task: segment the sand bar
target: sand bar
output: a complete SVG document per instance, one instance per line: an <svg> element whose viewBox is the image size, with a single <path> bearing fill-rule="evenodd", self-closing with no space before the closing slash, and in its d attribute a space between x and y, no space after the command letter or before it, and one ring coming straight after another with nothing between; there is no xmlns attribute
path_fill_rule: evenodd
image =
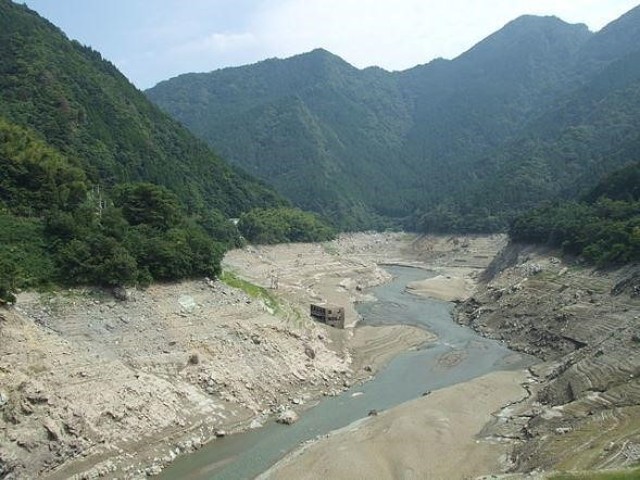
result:
<svg viewBox="0 0 640 480"><path fill-rule="evenodd" d="M443 389L337 431L330 435L291 454L260 478L285 480L294 479L358 478L395 479L462 479L501 471L509 445L476 437L483 427L502 406L524 398L527 394L521 384L526 379L526 371L493 373L468 382Z"/></svg>

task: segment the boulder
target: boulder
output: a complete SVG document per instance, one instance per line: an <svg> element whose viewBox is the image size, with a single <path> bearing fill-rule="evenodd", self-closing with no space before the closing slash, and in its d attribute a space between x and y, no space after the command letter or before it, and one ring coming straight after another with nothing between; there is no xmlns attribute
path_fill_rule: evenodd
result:
<svg viewBox="0 0 640 480"><path fill-rule="evenodd" d="M194 352L189 355L188 362L189 365L198 365L200 362L200 358L198 353L196 352Z"/></svg>
<svg viewBox="0 0 640 480"><path fill-rule="evenodd" d="M188 295L181 295L178 300L178 302L181 308L182 313L193 313L197 306L197 304L194 298Z"/></svg>
<svg viewBox="0 0 640 480"><path fill-rule="evenodd" d="M129 301L133 300L133 292L132 290L122 286L118 286L113 288L112 293L114 297L118 300L123 301Z"/></svg>
<svg viewBox="0 0 640 480"><path fill-rule="evenodd" d="M299 417L297 413L292 410L288 409L279 414L276 420L279 423L290 425L298 421Z"/></svg>
<svg viewBox="0 0 640 480"><path fill-rule="evenodd" d="M307 357L311 359L315 359L316 355L315 351L310 345L306 345L304 350Z"/></svg>
<svg viewBox="0 0 640 480"><path fill-rule="evenodd" d="M526 263L521 266L521 269L526 276L531 276L536 275L542 272L544 268L540 265L536 263Z"/></svg>
<svg viewBox="0 0 640 480"><path fill-rule="evenodd" d="M43 427L47 430L48 436L50 440L57 441L62 437L62 433L60 427L55 421L50 418L45 418L42 423Z"/></svg>
<svg viewBox="0 0 640 480"><path fill-rule="evenodd" d="M249 428L252 429L257 429L262 427L263 425L263 424L260 420L256 418L251 421Z"/></svg>
<svg viewBox="0 0 640 480"><path fill-rule="evenodd" d="M149 476L155 476L159 475L162 471L162 466L161 466L157 464L153 464L145 470L146 475Z"/></svg>

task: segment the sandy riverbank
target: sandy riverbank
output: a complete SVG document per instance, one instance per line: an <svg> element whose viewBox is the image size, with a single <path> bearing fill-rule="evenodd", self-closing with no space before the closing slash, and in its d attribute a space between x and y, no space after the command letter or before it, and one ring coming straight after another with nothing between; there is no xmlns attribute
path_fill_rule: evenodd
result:
<svg viewBox="0 0 640 480"><path fill-rule="evenodd" d="M501 471L509 445L478 437L486 423L491 420L492 414L508 403L524 399L528 394L520 384L525 381L525 372L496 372L471 381L446 388L361 421L317 441L290 455L260 478L283 480L317 480L329 478L388 479L462 479Z"/></svg>
<svg viewBox="0 0 640 480"><path fill-rule="evenodd" d="M451 302L460 302L469 298L473 291L476 282L468 276L471 272L466 274L461 272L455 272L459 275L454 276L447 274L441 274L434 277L420 281L410 283L407 288L410 292L428 297Z"/></svg>
<svg viewBox="0 0 640 480"><path fill-rule="evenodd" d="M436 299L453 302L462 302L468 299L473 293L477 284L477 278L500 248L505 245L505 236L494 236L468 237L457 237L431 236L417 238L412 247L417 256L435 275L424 280L410 283L406 288L413 293Z"/></svg>

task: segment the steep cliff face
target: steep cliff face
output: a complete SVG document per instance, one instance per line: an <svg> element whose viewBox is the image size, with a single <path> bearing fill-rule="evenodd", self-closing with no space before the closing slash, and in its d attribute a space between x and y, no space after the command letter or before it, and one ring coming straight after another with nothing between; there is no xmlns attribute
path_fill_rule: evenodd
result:
<svg viewBox="0 0 640 480"><path fill-rule="evenodd" d="M484 335L500 339L515 349L536 355L546 362L532 370L539 380L529 401L519 407L512 421L510 435L520 439L523 443L513 451L515 468L524 472L539 467L547 469L587 469L629 465L640 458L640 305L640 266L635 265L603 271L581 265L578 261L561 260L548 250L511 244L495 260L485 274L484 281L474 297L459 306L456 315L459 322L467 324Z"/></svg>

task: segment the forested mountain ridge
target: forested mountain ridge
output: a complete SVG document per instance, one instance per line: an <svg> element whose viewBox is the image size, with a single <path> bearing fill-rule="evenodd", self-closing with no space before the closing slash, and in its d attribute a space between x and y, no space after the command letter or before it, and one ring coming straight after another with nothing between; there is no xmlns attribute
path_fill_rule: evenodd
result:
<svg viewBox="0 0 640 480"><path fill-rule="evenodd" d="M260 227L263 238L284 241L296 240L300 224L309 227L311 236L332 237L333 231L312 215L294 209L270 187L236 167L226 164L203 142L153 104L99 53L68 39L62 31L27 8L7 0L0 0L0 304L13 300L14 291L50 284L86 284L112 286L144 285L155 280L169 280L218 274L225 249L239 245L240 233L228 217L247 217L243 223Z"/></svg>
<svg viewBox="0 0 640 480"><path fill-rule="evenodd" d="M400 74L404 91L413 93L416 98L414 115L416 130L413 135L423 138L427 151L439 158L443 156L458 157L456 150L464 147L451 142L446 132L457 128L456 135L467 138L474 148L495 146L519 130L531 115L541 111L559 95L576 76L572 71L571 61L581 47L592 35L584 25L570 25L554 17L523 16L515 20L452 61L440 61L436 66L428 65L416 67ZM407 146L415 144L410 141Z"/></svg>
<svg viewBox="0 0 640 480"><path fill-rule="evenodd" d="M480 185L494 177L490 164L499 150L509 141L522 135L531 120L554 103L577 77L571 61L592 34L582 25L570 25L554 17L523 16L513 21L454 60L438 62L437 69L428 64L402 73L405 91L417 91L414 128L405 141L400 155L423 173L410 177L409 187L418 212L411 221L411 227L419 229L458 230L467 228L471 231L497 228L505 222L497 217L514 199L506 199L497 211L483 197L467 202L476 190L485 190ZM422 212L427 212L428 220L423 222ZM505 167L514 168L511 161ZM494 194L493 188L485 193Z"/></svg>
<svg viewBox="0 0 640 480"><path fill-rule="evenodd" d="M468 187L464 195L454 195L418 216L416 228L420 230L434 228L460 230L476 225L480 227L487 225L486 218L496 222L496 226L506 223L520 212L534 207L547 200L576 198L593 186L603 175L640 157L640 117L637 112L640 105L640 54L636 53L610 64L536 118L525 127L522 134L490 152L476 162L475 172L482 172Z"/></svg>
<svg viewBox="0 0 640 480"><path fill-rule="evenodd" d="M48 143L70 157L80 161L91 179L106 186L123 181L151 181L171 188L190 208L214 208L228 215L235 216L253 206L266 206L281 202L273 192L226 164L176 122L154 106L109 62L103 59L99 53L68 39L58 28L25 7L3 0L0 4L0 114L11 122L35 130Z"/></svg>
<svg viewBox="0 0 640 480"><path fill-rule="evenodd" d="M213 82L208 74L189 74L179 77L180 81L160 84L149 96L153 99L164 98L169 103L168 110L227 158L273 184L303 208L310 208L344 220L343 227L357 228L369 224L375 216L363 200L371 198L370 192L380 181L378 170L386 165L391 154L401 143L403 134L409 129L410 116L396 80L380 69L358 70L325 50L318 49L286 60L271 59L251 66L221 70ZM363 169L358 161L344 162L345 157L357 159L363 155L378 168Z"/></svg>
<svg viewBox="0 0 640 480"><path fill-rule="evenodd" d="M587 65L591 68L596 68L600 64L607 64L624 57L638 50L638 45L640 45L640 6L637 6L619 18L611 22L607 25L589 40L580 51L578 62L583 65Z"/></svg>
<svg viewBox="0 0 640 480"><path fill-rule="evenodd" d="M596 183L601 175L630 160L624 146L632 143L640 105L633 93L638 76L640 8L636 8L595 34L582 25L570 25L555 17L520 17L454 60L438 60L399 73L373 68L358 70L326 51L318 50L284 60L269 60L250 66L176 77L146 91L151 99L239 165L270 182L295 203L328 214L342 227L381 225L388 222L419 230L483 231L504 228L516 213L539 203L543 198L571 195ZM277 78L288 78L283 87Z"/></svg>

